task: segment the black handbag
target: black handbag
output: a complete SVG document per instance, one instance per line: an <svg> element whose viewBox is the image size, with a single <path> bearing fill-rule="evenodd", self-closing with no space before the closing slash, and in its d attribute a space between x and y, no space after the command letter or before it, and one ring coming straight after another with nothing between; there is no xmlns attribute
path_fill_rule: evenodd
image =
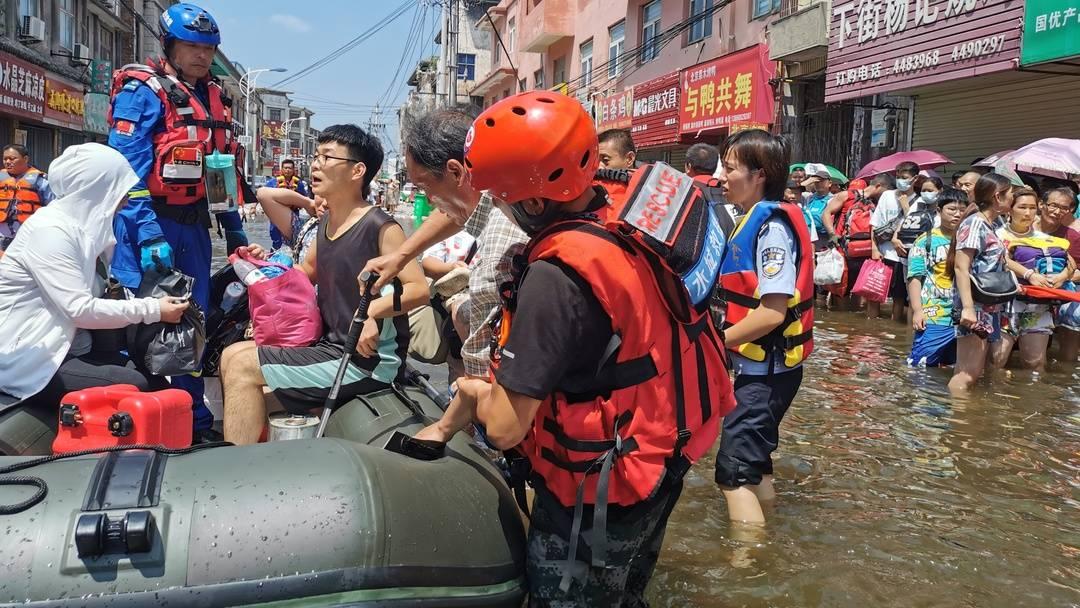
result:
<svg viewBox="0 0 1080 608"><path fill-rule="evenodd" d="M971 274L972 292L972 297L978 303L986 305L994 305L1008 302L1020 294L1021 288L1016 276L1008 270Z"/></svg>

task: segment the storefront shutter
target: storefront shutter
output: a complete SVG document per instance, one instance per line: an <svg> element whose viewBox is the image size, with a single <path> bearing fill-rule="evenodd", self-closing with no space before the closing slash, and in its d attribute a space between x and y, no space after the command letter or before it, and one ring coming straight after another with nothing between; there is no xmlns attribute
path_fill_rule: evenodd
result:
<svg viewBox="0 0 1080 608"><path fill-rule="evenodd" d="M47 171L47 168L55 158L54 143L54 130L26 125L25 125L21 127L27 131L27 137L26 146L30 154L30 159L33 166L37 167L43 171Z"/></svg>

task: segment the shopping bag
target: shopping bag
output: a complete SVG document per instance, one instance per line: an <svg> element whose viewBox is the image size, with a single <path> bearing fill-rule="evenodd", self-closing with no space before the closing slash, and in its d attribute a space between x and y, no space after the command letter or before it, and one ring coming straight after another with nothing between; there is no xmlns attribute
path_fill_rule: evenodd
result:
<svg viewBox="0 0 1080 608"><path fill-rule="evenodd" d="M318 307L315 289L305 273L299 269L254 258L242 247L236 254L259 267L275 267L285 270L279 275L248 286L248 301L255 343L261 346L300 347L313 345L322 336L322 318Z"/></svg>
<svg viewBox="0 0 1080 608"><path fill-rule="evenodd" d="M838 247L831 247L822 251L815 253L814 283L819 286L832 285L840 282L843 278L845 266L845 260L843 252Z"/></svg>
<svg viewBox="0 0 1080 608"><path fill-rule="evenodd" d="M173 269L160 268L145 273L137 295L141 298L159 298L167 296L188 299L189 305L178 324L163 322L133 325L128 328L128 346L130 359L154 375L169 376L188 374L200 371L206 342L204 313L191 298L193 278Z"/></svg>
<svg viewBox="0 0 1080 608"><path fill-rule="evenodd" d="M887 298L893 270L881 260L869 260L864 263L851 292L853 296L863 297L872 302L884 302Z"/></svg>

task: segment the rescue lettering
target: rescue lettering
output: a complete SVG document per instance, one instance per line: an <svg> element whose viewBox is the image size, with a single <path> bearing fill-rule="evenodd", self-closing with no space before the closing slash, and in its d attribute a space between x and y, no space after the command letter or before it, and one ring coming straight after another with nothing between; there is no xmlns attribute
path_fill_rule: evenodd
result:
<svg viewBox="0 0 1080 608"><path fill-rule="evenodd" d="M658 231L664 219L668 215L675 196L678 192L681 181L678 176L667 170L661 170L655 187L650 195L641 216L637 221L638 227L649 232Z"/></svg>

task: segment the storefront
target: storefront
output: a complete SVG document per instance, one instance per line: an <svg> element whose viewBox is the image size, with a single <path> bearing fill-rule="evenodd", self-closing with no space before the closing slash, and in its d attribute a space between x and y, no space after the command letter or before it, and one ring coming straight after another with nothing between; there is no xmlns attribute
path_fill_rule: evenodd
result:
<svg viewBox="0 0 1080 608"><path fill-rule="evenodd" d="M81 84L65 81L50 75L46 79L45 92L45 102L43 110L43 122L49 125L57 127L56 149L57 156L69 146L84 143L88 140L84 132L85 118L84 88Z"/></svg>
<svg viewBox="0 0 1080 608"><path fill-rule="evenodd" d="M756 45L683 70L680 74L680 97L678 123L680 142L686 146L700 142L719 145L728 134L743 128L768 128L773 123L775 114L775 99L772 81L775 75L775 63L769 60L766 45ZM684 153L681 159L673 157L672 162L681 167L685 160Z"/></svg>
<svg viewBox="0 0 1080 608"><path fill-rule="evenodd" d="M1080 118L1075 111L1076 99L1080 98L1080 78L1061 74L1019 71L1024 3L1014 0L921 0L911 3L887 3L868 0L838 0L833 6L825 101L833 103L886 94L910 96L914 101L910 118L911 148L936 150L955 161L946 171L968 166L974 160L1002 150L1013 149L1044 137L1080 137Z"/></svg>
<svg viewBox="0 0 1080 608"><path fill-rule="evenodd" d="M609 95L596 97L593 109L598 134L611 129L630 129L632 123L633 87Z"/></svg>
<svg viewBox="0 0 1080 608"><path fill-rule="evenodd" d="M679 143L678 119L679 111L679 74L674 72L664 76L635 85L632 105L631 132L638 151L637 158L643 161L656 161L660 160L671 163L671 154L678 154L681 148L685 159L685 147ZM682 163L675 165L678 170L682 168Z"/></svg>

